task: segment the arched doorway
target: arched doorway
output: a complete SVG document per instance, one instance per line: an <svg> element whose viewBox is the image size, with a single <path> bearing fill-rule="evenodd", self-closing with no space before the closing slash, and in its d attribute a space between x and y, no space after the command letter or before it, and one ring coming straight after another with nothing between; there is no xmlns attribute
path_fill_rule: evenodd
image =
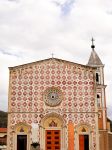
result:
<svg viewBox="0 0 112 150"><path fill-rule="evenodd" d="M44 150L66 150L67 146L66 148L66 137L65 133L67 129L65 125L65 122L61 116L55 113L52 113L47 115L42 119L40 129L40 147Z"/></svg>
<svg viewBox="0 0 112 150"><path fill-rule="evenodd" d="M85 124L80 124L82 125L77 126L75 130L75 138L76 140L75 145L75 149L80 150L89 150L91 146L92 142L91 138L92 139L91 131L92 131L90 126Z"/></svg>
<svg viewBox="0 0 112 150"><path fill-rule="evenodd" d="M28 125L24 123L20 123L16 125L15 126L14 138L15 148L13 149L18 150L29 150L30 148L30 143L29 145L30 141L30 133L31 127Z"/></svg>

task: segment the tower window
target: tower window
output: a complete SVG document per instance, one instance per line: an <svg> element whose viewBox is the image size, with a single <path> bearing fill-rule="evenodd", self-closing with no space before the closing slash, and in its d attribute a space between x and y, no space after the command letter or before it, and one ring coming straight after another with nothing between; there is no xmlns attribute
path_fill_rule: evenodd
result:
<svg viewBox="0 0 112 150"><path fill-rule="evenodd" d="M100 96L101 95L97 94L97 106L100 107L101 107L101 103Z"/></svg>
<svg viewBox="0 0 112 150"><path fill-rule="evenodd" d="M100 74L96 73L96 82L99 82L99 75Z"/></svg>
<svg viewBox="0 0 112 150"><path fill-rule="evenodd" d="M100 98L99 94L97 94L97 98Z"/></svg>
<svg viewBox="0 0 112 150"><path fill-rule="evenodd" d="M101 112L98 113L98 118L101 118Z"/></svg>

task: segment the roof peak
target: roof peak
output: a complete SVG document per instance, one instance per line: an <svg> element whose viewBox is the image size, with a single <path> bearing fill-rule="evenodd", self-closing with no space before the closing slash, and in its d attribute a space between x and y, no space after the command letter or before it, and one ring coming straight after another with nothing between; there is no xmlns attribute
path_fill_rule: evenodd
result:
<svg viewBox="0 0 112 150"><path fill-rule="evenodd" d="M71 61L57 58L52 57L54 58L51 58L40 60L37 61L24 64L11 67L9 67L9 70L14 70L12 69L17 68L22 67L20 68L25 67L27 68L27 65L31 66L32 64L41 63L45 61L56 61L65 63L74 64L85 67L87 67L91 68L93 66L89 66L82 64L81 64Z"/></svg>
<svg viewBox="0 0 112 150"><path fill-rule="evenodd" d="M92 51L87 65L90 66L95 67L100 66L104 66L100 58L96 52L95 49L94 41L95 41L93 37L92 36L91 42L92 40L92 46L91 44Z"/></svg>
<svg viewBox="0 0 112 150"><path fill-rule="evenodd" d="M96 66L94 67L99 66L104 66L101 60L98 55L94 49L93 47L92 50L92 51L87 65L90 66Z"/></svg>

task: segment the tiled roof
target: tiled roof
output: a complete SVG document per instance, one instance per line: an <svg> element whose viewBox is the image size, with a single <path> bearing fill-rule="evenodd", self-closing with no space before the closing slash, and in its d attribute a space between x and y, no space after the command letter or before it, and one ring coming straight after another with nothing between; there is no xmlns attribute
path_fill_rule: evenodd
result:
<svg viewBox="0 0 112 150"><path fill-rule="evenodd" d="M0 128L0 133L4 133L7 132L7 128Z"/></svg>
<svg viewBox="0 0 112 150"><path fill-rule="evenodd" d="M102 62L99 57L95 50L93 49L92 51L87 65L90 66L102 66L103 65Z"/></svg>

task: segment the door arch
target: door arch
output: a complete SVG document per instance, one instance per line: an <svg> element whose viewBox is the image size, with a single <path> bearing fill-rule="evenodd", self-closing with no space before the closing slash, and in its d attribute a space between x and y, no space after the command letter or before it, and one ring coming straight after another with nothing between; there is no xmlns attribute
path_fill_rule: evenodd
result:
<svg viewBox="0 0 112 150"><path fill-rule="evenodd" d="M57 144L60 144L60 149L58 150L66 150L67 148L66 141L67 137L66 135L67 127L65 126L65 122L63 118L59 115L55 113L51 113L47 115L41 120L40 129L40 147L44 150L46 150L46 141L45 143L47 134L49 131L49 134L53 134L53 136L57 136L55 135L56 133L59 137L58 138L60 139L60 143ZM54 142L58 142L57 140Z"/></svg>
<svg viewBox="0 0 112 150"><path fill-rule="evenodd" d="M92 133L91 135L92 131L91 133L92 129L89 125L85 124L81 124L77 126L76 125L75 132L75 140L76 138L75 143L75 149L80 150L89 150L91 146L92 142Z"/></svg>
<svg viewBox="0 0 112 150"><path fill-rule="evenodd" d="M16 143L14 145L14 150L21 150L21 149L25 150L29 150L30 148L30 138L31 126L28 125L24 123L18 123L20 124L16 124L14 130L15 130L14 133L14 141L12 142Z"/></svg>

